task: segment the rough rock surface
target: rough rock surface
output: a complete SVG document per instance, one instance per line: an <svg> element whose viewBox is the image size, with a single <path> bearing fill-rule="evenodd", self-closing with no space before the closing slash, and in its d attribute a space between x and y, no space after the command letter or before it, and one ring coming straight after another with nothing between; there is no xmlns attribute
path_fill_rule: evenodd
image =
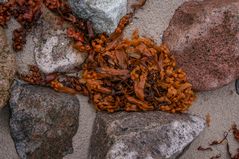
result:
<svg viewBox="0 0 239 159"><path fill-rule="evenodd" d="M118 158L131 159L143 159L147 158L152 159L174 158L178 156L183 150L183 149L193 141L205 127L205 123L204 120L198 117L190 115L168 114L170 113L160 112L132 113L121 112L119 113L110 114L104 113L98 113L94 125L93 134L91 140L91 142L89 158L96 159L114 159Z"/></svg>
<svg viewBox="0 0 239 159"><path fill-rule="evenodd" d="M126 14L127 10L127 0L76 0L69 0L69 3L72 8L78 16L82 18L91 20L93 23L94 28L98 33L106 32L109 34L113 32L116 28L120 19Z"/></svg>
<svg viewBox="0 0 239 159"><path fill-rule="evenodd" d="M15 56L9 49L9 48L4 30L0 27L0 109L4 107L6 104L9 98L9 94L10 94L9 90L13 79L16 71L16 67Z"/></svg>
<svg viewBox="0 0 239 159"><path fill-rule="evenodd" d="M76 97L69 95L56 92L52 89L38 86L33 86L26 84L24 84L18 81L13 84L12 93L10 101L11 116L10 119L10 128L12 137L15 143L16 149L21 159L34 159L38 158L51 159L60 159L65 155L73 152L72 143L72 138L78 130L79 103Z"/></svg>
<svg viewBox="0 0 239 159"><path fill-rule="evenodd" d="M81 53L74 49L70 40L66 34L67 29L69 25L65 23L58 17L47 11L44 11L42 17L38 22L29 35L26 41L31 45L36 47L29 47L34 50L35 54L35 59L38 66L43 72L47 73L51 73L56 71L61 72L68 71L77 66L83 63L86 57L86 53ZM24 51L32 51L26 45Z"/></svg>
<svg viewBox="0 0 239 159"><path fill-rule="evenodd" d="M168 44L178 63L186 72L190 81L193 85L193 88L200 91L216 89L229 83L239 77L239 4L239 0L205 0L203 1L192 1L186 2L177 9L170 23L163 36L163 42Z"/></svg>

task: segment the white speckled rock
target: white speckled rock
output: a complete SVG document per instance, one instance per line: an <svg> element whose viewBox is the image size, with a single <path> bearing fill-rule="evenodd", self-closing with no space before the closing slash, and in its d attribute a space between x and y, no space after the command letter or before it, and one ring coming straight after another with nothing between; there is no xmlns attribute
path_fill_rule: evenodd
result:
<svg viewBox="0 0 239 159"><path fill-rule="evenodd" d="M62 20L59 19L61 18L56 16L51 13L43 13L45 14L39 21L37 25L33 30L33 33L35 37L32 38L32 40L35 44L34 53L35 51L35 60L37 65L40 69L42 71L45 73L60 72L65 72L73 69L74 67L79 65L83 63L85 59L86 55L86 54L78 52L77 50L73 48L72 44L69 38L67 37L66 32L68 24L64 23L58 23Z"/></svg>
<svg viewBox="0 0 239 159"><path fill-rule="evenodd" d="M94 28L97 32L101 33L102 32L106 32L109 34L113 32L117 26L119 21L121 17L125 15L127 11L127 0L77 0L69 0L69 3L72 8L78 16L82 18L91 20L93 22Z"/></svg>
<svg viewBox="0 0 239 159"><path fill-rule="evenodd" d="M93 135L91 139L91 142L89 158L92 159L144 159L146 158L149 159L164 159L168 158L173 159L180 155L183 151L199 134L204 129L205 125L205 121L199 117L187 114L182 115L176 114L171 114L163 112L156 112L132 113L121 112L112 114L102 113L98 113L95 120Z"/></svg>
<svg viewBox="0 0 239 159"><path fill-rule="evenodd" d="M29 70L29 65L37 65L43 72L47 73L56 72L54 71L61 72L66 72L73 71L73 68L83 63L86 57L86 54L80 52L73 48L71 39L67 37L66 32L67 28L71 25L65 22L62 22L61 18L55 15L45 8L43 8L43 14L40 19L37 23L27 35L26 39L26 43L22 51L16 53L17 71L21 74L27 74ZM9 43L11 44L12 40L12 31L21 26L14 20L12 18L8 24L9 26L7 30L6 30Z"/></svg>

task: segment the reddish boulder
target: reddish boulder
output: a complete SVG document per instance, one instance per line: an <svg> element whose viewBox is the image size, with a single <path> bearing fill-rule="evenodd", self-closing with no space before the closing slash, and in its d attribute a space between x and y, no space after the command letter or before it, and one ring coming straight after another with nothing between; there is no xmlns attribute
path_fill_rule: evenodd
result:
<svg viewBox="0 0 239 159"><path fill-rule="evenodd" d="M194 1L186 2L177 9L170 23L163 36L163 42L167 43L177 61L179 66L185 70L188 76L189 81L193 84L193 88L199 91L212 90L223 86L239 78L239 0L206 0L202 1Z"/></svg>

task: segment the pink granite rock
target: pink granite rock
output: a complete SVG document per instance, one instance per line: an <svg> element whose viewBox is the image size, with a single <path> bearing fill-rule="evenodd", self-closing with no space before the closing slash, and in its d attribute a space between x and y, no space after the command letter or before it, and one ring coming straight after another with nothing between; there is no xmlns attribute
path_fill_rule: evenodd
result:
<svg viewBox="0 0 239 159"><path fill-rule="evenodd" d="M168 27L164 33L163 42L167 43L172 53L175 57L179 66L185 70L188 76L189 81L193 84L193 88L199 91L212 90L223 86L233 81L239 77L239 0L206 0L202 1L194 1L186 2L177 9Z"/></svg>

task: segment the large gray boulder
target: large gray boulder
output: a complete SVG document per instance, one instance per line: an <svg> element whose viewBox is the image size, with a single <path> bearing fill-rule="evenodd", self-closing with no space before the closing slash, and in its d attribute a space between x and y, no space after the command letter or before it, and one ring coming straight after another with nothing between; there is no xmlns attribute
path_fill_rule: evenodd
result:
<svg viewBox="0 0 239 159"><path fill-rule="evenodd" d="M81 18L83 18L92 21L95 31L99 33L106 32L109 34L113 32L116 28L120 19L126 14L127 10L127 0L68 0L71 7L76 14Z"/></svg>
<svg viewBox="0 0 239 159"><path fill-rule="evenodd" d="M65 155L73 152L72 143L72 139L77 131L78 127L79 110L80 106L77 97L73 96L67 94L59 93L49 88L24 84L18 81L13 85L12 92L10 102L10 108L11 112L10 121L10 128L12 137L15 143L16 149L21 159L60 159Z"/></svg>
<svg viewBox="0 0 239 159"><path fill-rule="evenodd" d="M94 125L89 154L89 159L157 159L161 159L168 158L173 159L177 157L184 149L187 146L195 139L204 128L205 124L204 120L196 116L184 114L181 115L177 114L171 114L158 111L153 112L135 113L120 112L112 114L104 113L97 113L96 119Z"/></svg>
<svg viewBox="0 0 239 159"><path fill-rule="evenodd" d="M201 91L217 89L239 78L239 0L205 0L203 1L188 1L181 5L176 11L170 23L163 36L163 42L167 43L172 53L175 57L179 66L183 68L187 74L188 79L192 84L194 89Z"/></svg>
<svg viewBox="0 0 239 159"><path fill-rule="evenodd" d="M9 90L15 74L16 70L16 64L14 52L10 51L9 46L7 43L7 39L5 33L5 32L1 26L0 28L0 110L5 106L8 100L10 95L10 91Z"/></svg>

